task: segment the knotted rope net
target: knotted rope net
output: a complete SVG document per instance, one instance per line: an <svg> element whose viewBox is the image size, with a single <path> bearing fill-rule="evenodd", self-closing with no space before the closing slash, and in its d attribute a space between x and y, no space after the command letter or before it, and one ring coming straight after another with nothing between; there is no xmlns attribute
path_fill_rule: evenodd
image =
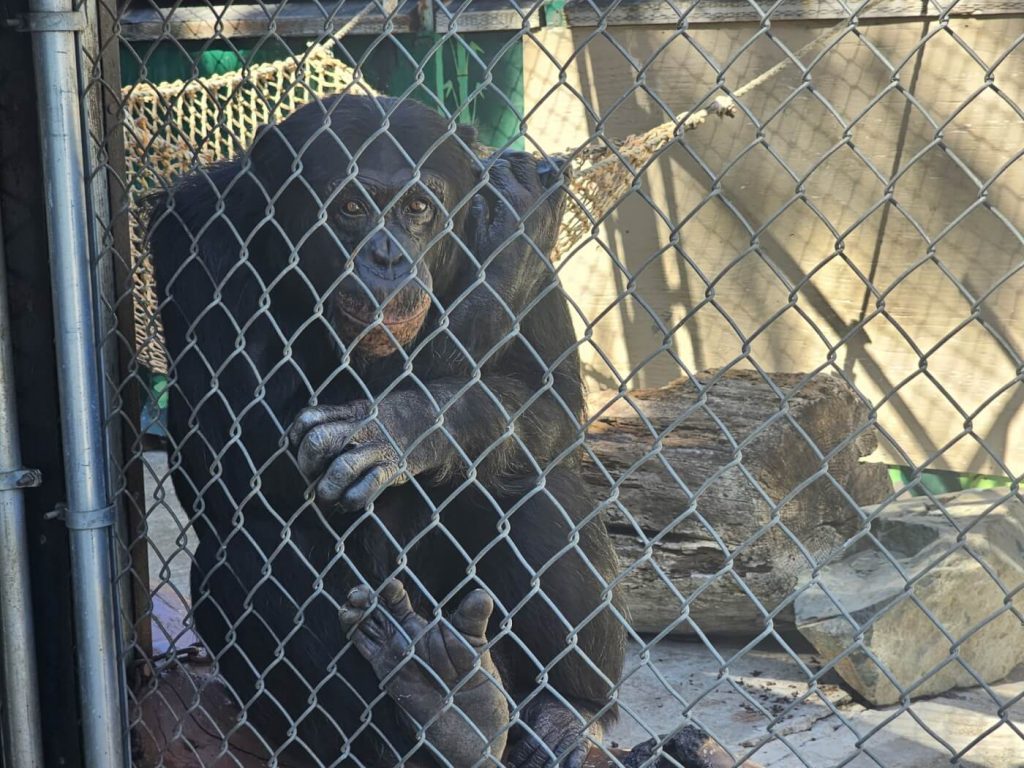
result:
<svg viewBox="0 0 1024 768"><path fill-rule="evenodd" d="M290 57L234 72L187 80L124 87L127 167L132 211L131 258L137 359L154 372L167 373L167 363L159 317L152 266L145 245L145 216L140 209L147 194L164 187L176 177L203 165L234 158L253 141L258 126L282 119L308 101L346 91L373 95L374 91L350 67L334 55L334 44L360 20L359 14L328 40L309 48L303 57ZM701 126L709 116L734 116L737 99L775 77L799 59L827 47L850 28L850 20L841 21L778 64L729 94L720 94L706 106L684 114L644 132L615 143L592 143L570 150L574 166L568 203L552 260L557 261L595 233L609 213L631 189L647 164L684 132Z"/></svg>

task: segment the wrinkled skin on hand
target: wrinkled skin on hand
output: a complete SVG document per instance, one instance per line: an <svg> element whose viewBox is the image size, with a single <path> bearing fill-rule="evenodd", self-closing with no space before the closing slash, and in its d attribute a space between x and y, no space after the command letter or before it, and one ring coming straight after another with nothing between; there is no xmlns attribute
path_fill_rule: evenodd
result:
<svg viewBox="0 0 1024 768"><path fill-rule="evenodd" d="M356 511L364 508L389 486L407 481L409 477L437 469L442 459L441 444L444 440L438 433L431 433L433 407L424 392L402 391L389 395L374 409L369 401L360 401L344 406L320 406L303 409L289 431L290 444L296 449L299 469L308 480L315 483L317 500L335 505L342 511Z"/></svg>
<svg viewBox="0 0 1024 768"><path fill-rule="evenodd" d="M590 746L600 744L603 736L603 728L599 722L591 722L592 717L590 713L560 706L557 700L549 694L542 694L525 707L522 716L524 732L511 748L506 758L506 764L515 768L543 768L556 764L565 768L582 768Z"/></svg>
<svg viewBox="0 0 1024 768"><path fill-rule="evenodd" d="M342 626L400 708L413 735L424 727L430 747L451 766L496 765L496 759L486 760L487 755L499 759L506 745L509 709L498 672L486 647L486 628L495 604L483 590L477 589L465 596L449 620L432 623L415 613L403 584L394 578L385 584L377 601L372 590L364 585L353 588L340 612Z"/></svg>

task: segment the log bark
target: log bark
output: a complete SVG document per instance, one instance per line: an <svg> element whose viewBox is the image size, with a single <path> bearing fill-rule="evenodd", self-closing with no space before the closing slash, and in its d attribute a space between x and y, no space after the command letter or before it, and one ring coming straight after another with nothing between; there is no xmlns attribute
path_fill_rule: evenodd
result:
<svg viewBox="0 0 1024 768"><path fill-rule="evenodd" d="M698 387L688 378L657 389L595 394L588 399L592 421L583 473L596 502L606 504L605 517L621 560L622 588L635 630L644 633L692 634L696 632L754 636L770 622L781 631L794 629L794 594L814 567L830 558L862 525L861 505L881 502L892 490L884 464L862 462L878 445L867 407L843 379L827 375L772 374L768 380L753 370L697 373Z"/></svg>

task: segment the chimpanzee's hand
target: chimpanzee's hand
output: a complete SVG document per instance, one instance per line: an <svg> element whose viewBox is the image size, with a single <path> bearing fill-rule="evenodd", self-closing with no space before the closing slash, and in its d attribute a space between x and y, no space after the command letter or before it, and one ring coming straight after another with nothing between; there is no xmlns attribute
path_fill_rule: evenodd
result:
<svg viewBox="0 0 1024 768"><path fill-rule="evenodd" d="M466 595L449 618L440 622L430 622L415 612L403 584L393 578L382 587L378 602L368 585L354 587L340 611L342 628L369 663L383 685L399 707L409 734L413 738L425 727L429 744L451 768L496 764L493 759L483 759L486 752L500 757L505 745L509 720L508 705L501 678L487 647L486 628L494 606L492 598L479 588Z"/></svg>
<svg viewBox="0 0 1024 768"><path fill-rule="evenodd" d="M524 267L521 257L535 246L546 258L554 248L565 204L565 192L557 186L563 176L568 177L572 169L565 156L555 155L539 160L527 152L505 151L492 160L488 168L489 184L473 199L467 223L468 243L477 257L482 261L489 258L496 250L502 249L501 254L491 263L494 267L519 273ZM517 240L508 241L522 224L525 234Z"/></svg>
<svg viewBox="0 0 1024 768"><path fill-rule="evenodd" d="M289 431L290 444L297 449L298 468L310 482L317 481L316 496L322 502L337 505L346 512L362 509L383 490L431 467L432 452L427 444L419 445L410 452L408 447L430 426L423 423L425 410L418 393L401 392L390 395L378 404L376 417L371 418L372 404L362 400L346 406L320 406L305 408L298 416Z"/></svg>

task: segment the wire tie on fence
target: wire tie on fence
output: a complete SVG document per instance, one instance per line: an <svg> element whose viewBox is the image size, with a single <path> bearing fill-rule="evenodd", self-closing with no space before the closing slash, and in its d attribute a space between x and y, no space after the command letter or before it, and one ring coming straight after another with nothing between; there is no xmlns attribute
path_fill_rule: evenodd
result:
<svg viewBox="0 0 1024 768"><path fill-rule="evenodd" d="M99 509L72 512L66 508L62 516L66 527L72 530L86 530L102 528L112 526L116 520L115 511L117 506L113 504Z"/></svg>
<svg viewBox="0 0 1024 768"><path fill-rule="evenodd" d="M35 12L21 14L16 27L19 31L28 32L80 32L86 29L86 17L84 12L80 10L70 11Z"/></svg>
<svg viewBox="0 0 1024 768"><path fill-rule="evenodd" d="M0 471L0 491L18 490L27 488L38 487L42 482L42 475L39 469L18 468L13 470Z"/></svg>

